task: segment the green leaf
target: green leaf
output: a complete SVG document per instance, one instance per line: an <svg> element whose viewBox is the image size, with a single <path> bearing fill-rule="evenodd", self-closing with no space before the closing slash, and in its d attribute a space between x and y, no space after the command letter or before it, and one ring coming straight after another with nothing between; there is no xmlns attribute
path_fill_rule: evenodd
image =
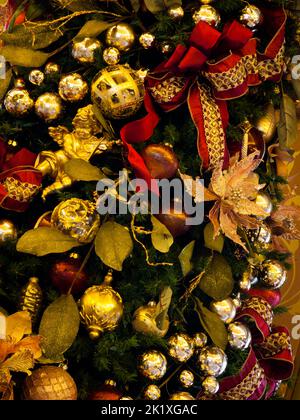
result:
<svg viewBox="0 0 300 420"><path fill-rule="evenodd" d="M203 276L199 285L200 289L209 296L215 300L222 300L227 298L232 292L234 285L232 271L230 266L222 255L215 255L212 260L210 264L207 268Z"/></svg>
<svg viewBox="0 0 300 420"><path fill-rule="evenodd" d="M280 115L280 119L278 127L278 133L280 146L283 148L287 148L292 149L294 145L297 141L298 134L297 127L297 121L296 106L294 100L287 95L285 93L282 98L281 104Z"/></svg>
<svg viewBox="0 0 300 420"><path fill-rule="evenodd" d="M164 224L163 224L157 219L153 216L151 216L152 226L153 224L153 230L151 236L152 243L154 248L160 252L163 253L168 253L170 249L174 242L174 238Z"/></svg>
<svg viewBox="0 0 300 420"><path fill-rule="evenodd" d="M182 6L182 0L164 0L165 6L168 8L178 6Z"/></svg>
<svg viewBox="0 0 300 420"><path fill-rule="evenodd" d="M81 39L86 37L90 37L95 38L119 21L111 22L107 22L99 20L88 20L83 26L77 35L76 34L76 39Z"/></svg>
<svg viewBox="0 0 300 420"><path fill-rule="evenodd" d="M8 62L13 65L16 65L24 67L41 67L47 61L50 56L51 55L40 51L36 51L31 49L19 47L11 45L8 45L0 48L0 55L3 55Z"/></svg>
<svg viewBox="0 0 300 420"><path fill-rule="evenodd" d="M103 173L100 169L86 161L82 159L71 159L65 164L64 168L65 172L74 180L79 181L98 181L106 176Z"/></svg>
<svg viewBox="0 0 300 420"><path fill-rule="evenodd" d="M42 342L41 346L43 351L43 356L47 359L55 360L60 359L63 354L71 347L77 336L80 323L79 311L75 301L72 295L63 295L48 306L44 313L40 324L39 333L42 337Z"/></svg>
<svg viewBox="0 0 300 420"><path fill-rule="evenodd" d="M214 228L212 224L213 223L208 223L205 227L204 231L204 235L205 247L209 249L217 251L220 253L222 253L224 245L224 237L221 233L218 237L214 238Z"/></svg>
<svg viewBox="0 0 300 420"><path fill-rule="evenodd" d="M195 245L195 240L194 240L189 243L189 244L185 246L178 257L180 262L183 275L184 276L186 276L193 268L192 262L191 262Z"/></svg>
<svg viewBox="0 0 300 420"><path fill-rule="evenodd" d="M165 5L163 0L144 0L144 2L147 8L150 12L154 14L162 11L165 9Z"/></svg>
<svg viewBox="0 0 300 420"><path fill-rule="evenodd" d="M6 93L9 87L11 81L12 75L12 71L10 67L6 72L5 75L6 76L2 79L0 79L0 100L2 100Z"/></svg>
<svg viewBox="0 0 300 420"><path fill-rule="evenodd" d="M50 227L41 227L27 231L18 241L17 244L17 251L20 252L31 254L38 256L44 256L53 253L63 253L68 251L75 247L81 246L81 244L74 239L68 236L54 228Z"/></svg>
<svg viewBox="0 0 300 420"><path fill-rule="evenodd" d="M99 230L95 242L95 249L96 253L105 265L118 271L122 271L123 261L131 254L133 247L133 243L129 231L123 226L115 222L110 221L103 224Z"/></svg>
<svg viewBox="0 0 300 420"><path fill-rule="evenodd" d="M199 317L202 326L207 333L210 337L214 344L224 350L226 349L228 342L228 335L227 330L224 323L220 319L218 315L208 310L198 298L195 298L197 303L197 313Z"/></svg>

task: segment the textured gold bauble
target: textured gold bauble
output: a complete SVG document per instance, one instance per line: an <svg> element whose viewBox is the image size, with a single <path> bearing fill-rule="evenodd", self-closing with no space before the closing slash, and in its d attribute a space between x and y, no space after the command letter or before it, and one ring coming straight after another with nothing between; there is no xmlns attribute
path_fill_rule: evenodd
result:
<svg viewBox="0 0 300 420"><path fill-rule="evenodd" d="M72 73L62 77L59 83L59 94L63 100L71 102L76 102L81 101L85 97L88 92L88 86L87 82L83 79L81 75L77 73Z"/></svg>
<svg viewBox="0 0 300 420"><path fill-rule="evenodd" d="M155 42L156 36L149 32L144 32L146 33L141 34L139 38L139 42L141 46L145 49L149 49L153 47Z"/></svg>
<svg viewBox="0 0 300 420"><path fill-rule="evenodd" d="M133 28L128 24L124 23L120 23L113 26L107 30L106 35L106 44L113 47L117 48L119 51L124 52L129 51L133 45L135 41L135 34Z"/></svg>
<svg viewBox="0 0 300 420"><path fill-rule="evenodd" d="M162 329L158 326L156 321L157 315L157 306L156 302L151 301L146 305L138 308L134 313L133 318L132 325L135 331L145 334L158 336L159 337L163 337L167 334L169 327L169 320L167 317L165 324Z"/></svg>
<svg viewBox="0 0 300 420"><path fill-rule="evenodd" d="M172 394L169 400L175 400L182 401L195 400L195 399L190 393L186 392L180 392Z"/></svg>
<svg viewBox="0 0 300 420"><path fill-rule="evenodd" d="M112 331L116 329L123 315L124 308L122 298L110 285L112 279L112 275L108 273L102 285L92 287L86 290L79 302L79 311L82 322L88 330L90 338L94 340L99 338L104 331Z"/></svg>
<svg viewBox="0 0 300 420"><path fill-rule="evenodd" d="M266 212L266 216L262 217L259 218L261 219L265 219L270 216L273 210L273 204L271 199L269 195L265 193L261 192L259 192L256 199L256 204Z"/></svg>
<svg viewBox="0 0 300 420"><path fill-rule="evenodd" d="M31 277L28 282L21 291L19 302L19 309L22 311L26 311L30 314L33 324L36 322L42 305L43 293L41 288L39 285L39 279L36 277Z"/></svg>
<svg viewBox="0 0 300 420"><path fill-rule="evenodd" d="M61 69L60 65L54 62L48 62L45 66L44 70L45 74L51 76L56 75L60 73Z"/></svg>
<svg viewBox="0 0 300 420"><path fill-rule="evenodd" d="M26 83L24 79L20 77L19 77L14 80L14 86L15 88L24 89L26 88Z"/></svg>
<svg viewBox="0 0 300 420"><path fill-rule="evenodd" d="M228 341L231 347L235 349L241 350L245 350L249 348L251 341L252 337L249 328L245 325L239 322L234 322L228 326Z"/></svg>
<svg viewBox="0 0 300 420"><path fill-rule="evenodd" d="M0 222L0 246L5 243L10 241L14 241L17 239L18 235L17 230L13 222L7 219L1 219Z"/></svg>
<svg viewBox="0 0 300 420"><path fill-rule="evenodd" d="M42 84L45 78L45 77L44 73L41 70L35 69L29 73L29 81L33 84L39 86Z"/></svg>
<svg viewBox="0 0 300 420"><path fill-rule="evenodd" d="M234 319L236 315L236 307L232 299L228 298L221 301L216 301L212 302L210 306L211 310L217 314L223 322L227 324L231 323Z"/></svg>
<svg viewBox="0 0 300 420"><path fill-rule="evenodd" d="M24 400L77 400L77 387L72 377L61 367L49 366L45 366L33 371L32 375L27 377L23 385L22 396Z"/></svg>
<svg viewBox="0 0 300 420"><path fill-rule="evenodd" d="M285 283L287 279L287 272L283 266L279 261L273 260L265 260L262 265L262 281L265 286L272 289L277 289L282 287Z"/></svg>
<svg viewBox="0 0 300 420"><path fill-rule="evenodd" d="M97 51L100 51L102 45L100 41L95 38L94 38L87 37L82 40L77 40L73 41L72 48L72 55L74 59L78 62L82 64L90 64L95 62L95 55Z"/></svg>
<svg viewBox="0 0 300 420"><path fill-rule="evenodd" d="M156 350L150 350L145 352L139 357L138 368L140 373L145 377L149 379L154 381L159 380L165 375L167 368L167 361L165 356L160 352Z"/></svg>
<svg viewBox="0 0 300 420"><path fill-rule="evenodd" d="M117 65L115 66L109 66L100 71L95 77L93 81L91 90L92 94L92 100L106 117L112 119L121 119L133 116L140 108L143 102L145 93L144 82L135 71L131 69L128 65Z"/></svg>
<svg viewBox="0 0 300 420"><path fill-rule="evenodd" d="M171 357L175 360L179 362L185 362L187 361L193 356L194 352L194 343L193 339L186 334L182 333L179 333L169 338L168 343L168 348L169 346L168 352Z"/></svg>
<svg viewBox="0 0 300 420"><path fill-rule="evenodd" d="M218 393L220 387L218 382L216 378L212 376L207 376L202 383L202 387L205 393L208 394L213 395Z"/></svg>
<svg viewBox="0 0 300 420"><path fill-rule="evenodd" d="M50 122L59 118L63 110L62 102L60 98L57 94L51 93L44 93L36 99L35 108L35 112L39 117L47 122Z"/></svg>
<svg viewBox="0 0 300 420"><path fill-rule="evenodd" d="M31 98L28 91L26 89L12 88L7 94L4 100L4 105L6 110L11 114L17 117L21 117L25 116L30 112L34 105L34 101Z"/></svg>
<svg viewBox="0 0 300 420"><path fill-rule="evenodd" d="M258 25L262 23L263 17L262 13L259 8L253 5L248 4L242 11L242 13L240 17L240 21L251 29L255 29Z"/></svg>
<svg viewBox="0 0 300 420"><path fill-rule="evenodd" d="M145 399L148 400L157 400L161 397L161 393L160 389L157 385L153 384L152 384L148 386L147 386L143 394Z"/></svg>
<svg viewBox="0 0 300 420"><path fill-rule="evenodd" d="M184 9L180 6L171 6L168 10L167 12L169 16L172 20L177 21L181 20L184 16Z"/></svg>
<svg viewBox="0 0 300 420"><path fill-rule="evenodd" d="M201 21L205 22L211 26L215 27L219 25L221 21L221 19L220 15L215 8L209 5L203 4L205 5L200 6L200 8L194 12L193 17L195 24L197 24Z"/></svg>
<svg viewBox="0 0 300 420"><path fill-rule="evenodd" d="M201 370L207 375L217 377L223 374L226 369L227 365L227 356L221 348L213 346L209 346L202 349L199 356L199 362Z"/></svg>
<svg viewBox="0 0 300 420"><path fill-rule="evenodd" d="M107 65L115 65L119 63L121 55L118 49L114 47L107 47L103 52L103 59Z"/></svg>
<svg viewBox="0 0 300 420"><path fill-rule="evenodd" d="M95 208L95 205L90 201L77 198L71 198L73 199L66 200L60 203L54 210L51 217L51 222L54 227L66 234L67 234L81 243L90 243L94 238L100 226L100 217Z"/></svg>
<svg viewBox="0 0 300 420"><path fill-rule="evenodd" d="M202 333L197 333L193 335L194 344L195 348L202 348L206 346L208 339L207 335L201 332Z"/></svg>
<svg viewBox="0 0 300 420"><path fill-rule="evenodd" d="M193 386L194 382L194 375L191 371L187 370L184 370L180 373L179 380L181 384L184 388L189 388Z"/></svg>

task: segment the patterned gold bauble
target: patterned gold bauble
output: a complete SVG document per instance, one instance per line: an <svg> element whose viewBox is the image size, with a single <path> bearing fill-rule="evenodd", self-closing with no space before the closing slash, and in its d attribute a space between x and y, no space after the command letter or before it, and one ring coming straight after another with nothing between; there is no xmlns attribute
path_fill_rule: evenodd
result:
<svg viewBox="0 0 300 420"><path fill-rule="evenodd" d="M255 123L255 127L262 133L265 143L268 144L273 138L276 132L277 126L275 110L273 103L269 103L266 107L262 116L258 118L256 122Z"/></svg>
<svg viewBox="0 0 300 420"><path fill-rule="evenodd" d="M259 192L256 199L256 204L266 212L266 215L262 217L258 217L263 220L270 216L273 210L273 204L269 195L265 193L261 192Z"/></svg>
<svg viewBox="0 0 300 420"><path fill-rule="evenodd" d="M47 122L50 122L59 118L63 110L62 102L60 98L57 94L51 93L45 93L40 96L37 100L35 104L35 112L39 117Z"/></svg>
<svg viewBox="0 0 300 420"><path fill-rule="evenodd" d="M90 243L94 238L100 226L100 217L95 208L95 205L89 201L76 198L71 198L73 199L66 200L60 203L54 210L51 217L51 222L54 227L66 234L67 234L81 243Z"/></svg>
<svg viewBox="0 0 300 420"><path fill-rule="evenodd" d="M133 318L132 325L135 331L140 332L144 334L153 335L160 337L164 337L167 333L169 328L169 320L167 319L163 328L159 328L156 321L157 315L157 306L156 302L152 301L146 305L138 308L134 313Z"/></svg>
<svg viewBox="0 0 300 420"><path fill-rule="evenodd" d="M66 101L72 102L76 102L81 101L85 97L88 92L88 86L87 82L83 79L81 75L76 73L72 73L62 77L59 83L59 94L62 99Z"/></svg>
<svg viewBox="0 0 300 420"><path fill-rule="evenodd" d="M94 38L87 37L82 40L77 40L73 41L72 48L72 55L74 59L78 62L82 64L90 64L95 62L95 53L101 49L101 42L98 40Z"/></svg>
<svg viewBox="0 0 300 420"><path fill-rule="evenodd" d="M157 385L153 384L147 386L143 394L145 399L148 400L159 400L160 396L161 398L161 393L160 389Z"/></svg>
<svg viewBox="0 0 300 420"><path fill-rule="evenodd" d="M61 367L49 366L45 366L33 371L32 375L27 377L23 385L22 396L24 400L77 400L77 387L72 377Z"/></svg>
<svg viewBox="0 0 300 420"><path fill-rule="evenodd" d="M263 17L262 13L259 8L253 5L248 4L242 11L242 13L240 17L240 21L251 29L254 29L262 23Z"/></svg>
<svg viewBox="0 0 300 420"><path fill-rule="evenodd" d="M22 311L26 311L30 314L33 324L36 322L42 305L43 293L41 288L39 285L39 279L36 277L31 277L28 282L21 291L21 294L19 302L19 309Z"/></svg>
<svg viewBox="0 0 300 420"><path fill-rule="evenodd" d="M24 79L20 77L19 77L14 80L14 87L17 88L21 89L25 89L26 85L26 83Z"/></svg>
<svg viewBox="0 0 300 420"><path fill-rule="evenodd" d="M93 102L98 106L101 111L107 118L116 119L121 119L133 116L141 107L145 95L144 82L135 71L131 69L128 65L118 65L114 66L109 66L100 71L93 80L91 89Z"/></svg>
<svg viewBox="0 0 300 420"><path fill-rule="evenodd" d="M169 16L172 20L177 21L181 20L184 16L184 10L181 6L177 6L175 5L170 7L167 12Z"/></svg>
<svg viewBox="0 0 300 420"><path fill-rule="evenodd" d="M195 24L197 24L201 21L205 22L211 26L215 27L219 25L221 21L221 19L220 15L215 8L209 5L205 4L201 5L199 9L194 12L193 17Z"/></svg>
<svg viewBox="0 0 300 420"><path fill-rule="evenodd" d="M193 337L195 349L196 347L197 349L205 347L207 343L208 339L207 335L203 333L195 333Z"/></svg>
<svg viewBox="0 0 300 420"><path fill-rule="evenodd" d="M35 69L29 73L29 81L34 85L40 86L43 82L45 78L45 77L44 73L41 70Z"/></svg>
<svg viewBox="0 0 300 420"><path fill-rule="evenodd" d="M191 400L195 400L195 399L190 393L186 392L180 392L172 394L170 398L168 399L171 400L186 401Z"/></svg>
<svg viewBox="0 0 300 420"><path fill-rule="evenodd" d="M179 380L181 384L184 388L189 388L193 386L194 382L194 375L191 371L187 370L184 370L180 373Z"/></svg>
<svg viewBox="0 0 300 420"><path fill-rule="evenodd" d="M145 49L149 49L153 47L154 46L156 37L152 33L148 32L144 32L146 33L141 34L139 38L139 42L141 46Z"/></svg>
<svg viewBox="0 0 300 420"><path fill-rule="evenodd" d="M165 375L167 368L167 361L165 356L161 352L154 350L148 350L142 354L139 358L138 367L140 373L145 377L151 380L156 381L161 379Z"/></svg>
<svg viewBox="0 0 300 420"><path fill-rule="evenodd" d="M223 374L227 367L227 356L221 348L213 346L209 346L202 349L199 356L199 364L202 371L207 375L217 377Z"/></svg>
<svg viewBox="0 0 300 420"><path fill-rule="evenodd" d="M118 49L114 47L107 47L103 52L103 60L109 65L115 65L119 63L121 55Z"/></svg>
<svg viewBox="0 0 300 420"><path fill-rule="evenodd" d="M31 98L28 91L26 89L12 88L6 95L4 101L4 105L7 112L17 117L22 117L27 115L32 109L34 105L34 101Z"/></svg>
<svg viewBox="0 0 300 420"><path fill-rule="evenodd" d="M193 356L194 352L194 343L193 339L186 334L182 333L179 333L169 338L168 343L168 352L171 357L175 360L182 363L187 361Z"/></svg>
<svg viewBox="0 0 300 420"><path fill-rule="evenodd" d="M261 279L264 285L269 288L273 289L277 289L282 287L285 283L287 279L287 272L279 261L273 260L265 260L262 265L261 275Z"/></svg>
<svg viewBox="0 0 300 420"><path fill-rule="evenodd" d="M15 241L17 239L18 235L16 227L13 222L7 219L0 219L0 246L7 242L11 241Z"/></svg>
<svg viewBox="0 0 300 420"><path fill-rule="evenodd" d="M81 320L88 330L90 338L94 340L99 338L101 334L107 331L112 331L116 329L123 315L124 306L121 296L110 286L112 279L112 275L110 272L105 278L103 284L98 286L94 286L86 290L79 302L79 309Z"/></svg>
<svg viewBox="0 0 300 420"><path fill-rule="evenodd" d="M135 34L133 28L128 24L124 23L120 23L113 26L107 30L106 35L106 45L117 48L119 51L124 52L129 51L133 45L135 41Z"/></svg>
<svg viewBox="0 0 300 420"><path fill-rule="evenodd" d="M221 301L218 301L212 302L210 306L211 310L217 314L223 322L227 324L231 323L234 319L236 315L236 307L232 299L228 298Z"/></svg>
<svg viewBox="0 0 300 420"><path fill-rule="evenodd" d="M251 341L252 337L249 328L245 325L239 322L234 322L228 326L228 341L231 347L235 349L241 350L245 350L249 348Z"/></svg>
<svg viewBox="0 0 300 420"><path fill-rule="evenodd" d="M44 70L45 74L51 76L56 75L60 73L61 69L60 65L54 62L48 62L45 66Z"/></svg>
<svg viewBox="0 0 300 420"><path fill-rule="evenodd" d="M202 383L202 387L205 393L208 394L213 395L218 393L220 387L218 382L216 378L212 376L207 376Z"/></svg>

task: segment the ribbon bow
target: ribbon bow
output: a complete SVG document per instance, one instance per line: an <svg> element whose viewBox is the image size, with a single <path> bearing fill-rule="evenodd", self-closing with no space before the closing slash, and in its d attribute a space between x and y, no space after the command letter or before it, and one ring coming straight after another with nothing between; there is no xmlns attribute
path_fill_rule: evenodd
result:
<svg viewBox="0 0 300 420"><path fill-rule="evenodd" d="M226 24L222 33L204 22L199 22L194 29L190 37L188 46L178 45L171 57L155 69L146 79L147 92L144 101L147 114L144 118L127 124L121 129L121 137L128 151L128 159L137 174L142 177L150 184L151 178L148 170L141 156L137 153L132 145L146 141L150 138L160 119L155 109L152 99L166 112L172 111L187 101L191 116L196 126L198 133L197 147L204 169L212 169L222 161L226 167L228 160L228 152L226 142L226 130L229 118L226 101L240 97L247 93L249 86L256 86L266 80L279 81L284 67L284 45L286 14L282 9L264 10L264 26L261 31L269 38L269 42L263 54L257 51L258 40L253 37L253 32L236 21Z"/></svg>

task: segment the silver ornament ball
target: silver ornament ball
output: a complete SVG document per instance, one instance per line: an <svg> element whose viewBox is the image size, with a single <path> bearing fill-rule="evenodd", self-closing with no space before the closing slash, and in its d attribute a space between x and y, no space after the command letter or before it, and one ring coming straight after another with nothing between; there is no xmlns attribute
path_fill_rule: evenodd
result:
<svg viewBox="0 0 300 420"><path fill-rule="evenodd" d="M225 353L221 348L214 346L209 346L202 349L199 356L198 360L201 370L207 375L217 377L223 374L226 370L228 361L227 357Z"/></svg>
<svg viewBox="0 0 300 420"><path fill-rule="evenodd" d="M211 310L217 314L224 323L231 323L234 319L236 315L236 307L233 300L230 298L228 298L221 301L212 302L210 306Z"/></svg>
<svg viewBox="0 0 300 420"><path fill-rule="evenodd" d="M252 339L250 330L247 326L239 322L231 323L228 327L228 340L231 347L235 349L244 350L248 349L251 343L251 339Z"/></svg>

